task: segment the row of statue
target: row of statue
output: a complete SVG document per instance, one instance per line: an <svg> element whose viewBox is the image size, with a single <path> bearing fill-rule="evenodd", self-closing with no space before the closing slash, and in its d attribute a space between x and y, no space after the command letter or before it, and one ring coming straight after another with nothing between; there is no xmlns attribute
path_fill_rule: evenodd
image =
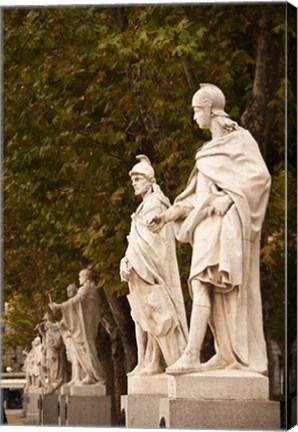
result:
<svg viewBox="0 0 298 432"><path fill-rule="evenodd" d="M250 133L233 121L225 111L225 96L217 86L210 84L201 84L192 101L195 121L201 129L209 129L213 137L196 152L194 167L185 189L171 204L156 182L154 170L148 157L144 155L137 156L139 161L129 173L135 193L143 200L131 217L131 225L126 253L120 264L120 279L128 283L129 291L128 299L135 325L138 356L138 363L130 375L148 376L164 372L174 375L216 369L245 369L265 374L267 370L267 357L263 330L259 275L259 255L261 226L264 218L270 190L271 178L260 152L258 145ZM95 339L98 324L97 297L95 286L88 274L88 269L80 273L81 287L63 304L49 303L52 310L61 309L63 318L59 325L59 330L72 366L71 383L89 384L103 381L103 371L96 352ZM188 285L193 302L189 329L187 323L176 254L176 240L192 244L192 255ZM214 337L215 355L205 363L201 363L201 349L208 325ZM56 330L49 323L45 339L48 353L48 341Z"/></svg>
<svg viewBox="0 0 298 432"><path fill-rule="evenodd" d="M51 312L47 313L43 322L36 327L40 335L33 340L31 351L27 355L24 365L24 369L26 373L26 390L34 388L42 388L47 393L52 393L61 386L100 384L105 384L103 368L99 360L96 345L96 339L99 323L99 297L90 271L86 269L79 272L79 288L74 284L68 285L67 290L68 300L60 304L50 301L49 306L52 312L61 310L62 318L59 322L55 321Z"/></svg>

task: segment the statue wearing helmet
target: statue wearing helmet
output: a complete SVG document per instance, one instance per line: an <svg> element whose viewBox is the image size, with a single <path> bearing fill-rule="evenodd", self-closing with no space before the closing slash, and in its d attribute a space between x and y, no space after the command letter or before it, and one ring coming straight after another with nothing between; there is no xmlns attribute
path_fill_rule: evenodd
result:
<svg viewBox="0 0 298 432"><path fill-rule="evenodd" d="M131 313L135 324L138 353L138 364L130 374L147 376L156 374L164 371L166 367L174 363L181 355L187 339L187 325L175 248L175 239L172 224L167 225L157 235L152 233L147 226L145 222L170 207L170 202L164 195L155 181L154 170L148 157L144 155L137 156L140 162L135 165L129 173L135 193L142 197L142 202L132 216L131 229L128 238L128 245L125 255L120 264L120 274L121 280L127 282L129 286L129 293L128 298L131 308Z"/></svg>
<svg viewBox="0 0 298 432"><path fill-rule="evenodd" d="M216 369L234 368L247 369L263 373L267 373L267 356L262 324L262 313L259 282L259 252L260 232L268 200L271 180L257 143L249 132L230 119L225 110L225 97L221 90L213 84L202 84L193 97L192 102L195 122L203 129L210 129L213 138L203 145L196 154L195 164L186 188L176 199L172 207L150 221L149 228L156 233L170 221L174 221L176 238L180 241L190 243L193 248L189 280L189 287L193 302L188 344L181 358L166 371L171 374L179 374ZM208 324L214 336L216 354L208 362L200 364L200 352Z"/></svg>

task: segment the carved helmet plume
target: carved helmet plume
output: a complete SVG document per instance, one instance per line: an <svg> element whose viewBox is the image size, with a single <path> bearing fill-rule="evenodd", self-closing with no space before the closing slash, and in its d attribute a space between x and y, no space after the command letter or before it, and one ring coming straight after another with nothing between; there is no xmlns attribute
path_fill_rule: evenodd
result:
<svg viewBox="0 0 298 432"><path fill-rule="evenodd" d="M222 91L218 87L213 84L206 83L202 83L199 90L195 93L192 99L192 107L199 106L211 106L211 114L218 116L230 117L224 110L225 104L225 97Z"/></svg>
<svg viewBox="0 0 298 432"><path fill-rule="evenodd" d="M146 155L141 154L135 157L141 162L139 162L135 165L133 167L129 173L130 177L134 174L139 174L143 175L147 177L154 178L155 175L154 170L149 159Z"/></svg>

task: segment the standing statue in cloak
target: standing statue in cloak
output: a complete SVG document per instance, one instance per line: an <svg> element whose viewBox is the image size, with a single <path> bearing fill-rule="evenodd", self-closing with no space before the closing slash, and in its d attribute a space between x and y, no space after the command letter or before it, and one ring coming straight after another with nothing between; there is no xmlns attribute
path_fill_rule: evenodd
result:
<svg viewBox="0 0 298 432"><path fill-rule="evenodd" d="M87 385L99 383L104 384L104 374L103 369L98 357L95 341L98 329L100 315L99 314L99 297L94 283L92 279L91 273L87 268L79 273L80 286L76 294L63 303L59 304L52 302L49 305L53 311L60 309L63 317L63 325L70 331L73 347L76 351L71 354L76 356L76 359L84 373L84 377L81 381L79 378L75 384L80 385Z"/></svg>
<svg viewBox="0 0 298 432"><path fill-rule="evenodd" d="M192 101L195 122L203 129L211 130L212 139L204 144L198 151L195 158L195 164L186 188L176 199L173 206L149 221L149 228L156 233L163 229L170 221L174 221L176 238L182 242L189 242L192 246L192 256L189 280L189 287L193 301L188 343L185 351L179 360L166 370L171 374L179 374L216 369L234 368L245 369L267 374L267 361L266 348L263 331L259 275L260 234L270 191L271 178L260 152L258 145L250 133L231 120L225 110L225 96L217 86L210 84L201 84ZM200 352L208 323L214 336L216 354L206 363L200 363Z"/></svg>
<svg viewBox="0 0 298 432"><path fill-rule="evenodd" d="M71 331L67 326L67 323L62 319L60 322L60 326L63 340L65 345L67 359L71 365L71 379L63 386L70 386L79 384L85 378L85 374L78 359L79 359L79 355L77 354L76 343ZM73 284L67 285L67 294L69 298L74 297L78 291L77 285Z"/></svg>
<svg viewBox="0 0 298 432"><path fill-rule="evenodd" d="M131 308L131 312L135 325L138 354L138 364L129 375L151 375L161 373L178 359L186 345L187 337L187 327L185 311L176 256L175 239L172 224L168 224L157 234L152 233L146 225L146 221L156 216L170 207L170 203L155 182L154 171L150 161L144 154L137 157L140 162L135 165L129 173L135 193L143 198L135 213L132 214L131 229L128 238L128 245L125 255L120 264L120 276L122 281L128 282L129 290L128 298Z"/></svg>

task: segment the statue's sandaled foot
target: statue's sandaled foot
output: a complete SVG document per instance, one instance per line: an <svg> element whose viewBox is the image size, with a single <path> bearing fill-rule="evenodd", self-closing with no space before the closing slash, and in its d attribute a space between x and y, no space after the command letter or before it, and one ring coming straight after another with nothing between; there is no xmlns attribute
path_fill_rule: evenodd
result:
<svg viewBox="0 0 298 432"><path fill-rule="evenodd" d="M166 368L166 374L177 375L191 373L200 371L201 367L199 355L199 351L195 349L186 349L182 356L172 365Z"/></svg>
<svg viewBox="0 0 298 432"><path fill-rule="evenodd" d="M92 377L88 375L81 381L81 385L91 385L97 383L97 381Z"/></svg>
<svg viewBox="0 0 298 432"><path fill-rule="evenodd" d="M247 366L243 365L235 360L235 361L227 366L226 365L226 369L231 370L247 370L248 372L249 368Z"/></svg>
<svg viewBox="0 0 298 432"><path fill-rule="evenodd" d="M139 374L144 368L143 362L136 365L136 366L131 372L127 373L127 376L133 376Z"/></svg>
<svg viewBox="0 0 298 432"><path fill-rule="evenodd" d="M223 359L222 355L216 354L209 360L206 362L201 364L201 371L206 371L220 369L226 369L230 365L227 360Z"/></svg>
<svg viewBox="0 0 298 432"><path fill-rule="evenodd" d="M152 362L143 369L136 375L141 376L149 376L158 374L162 372L163 372L163 370L159 363Z"/></svg>

